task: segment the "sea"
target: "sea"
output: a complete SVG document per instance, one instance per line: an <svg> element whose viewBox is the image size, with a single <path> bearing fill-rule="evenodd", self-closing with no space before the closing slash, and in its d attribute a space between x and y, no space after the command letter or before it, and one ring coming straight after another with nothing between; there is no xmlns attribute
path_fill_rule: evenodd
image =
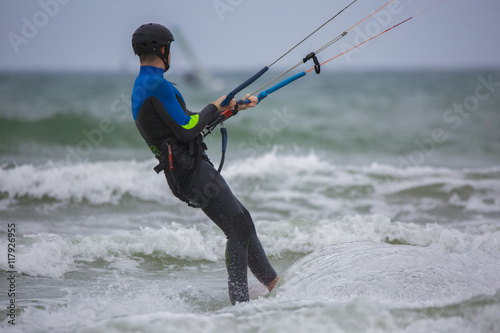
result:
<svg viewBox="0 0 500 333"><path fill-rule="evenodd" d="M228 146L222 174L237 197L252 214L259 237L281 280L270 293L249 273L250 302L230 305L224 261L225 236L203 213L177 200L171 193L163 175L154 173L155 160L135 127L130 108L130 95L136 73L86 72L0 72L0 331L5 332L176 332L288 332L500 332L500 69L459 69L353 71L323 70L319 76L313 72L268 96L252 109L244 110L224 123L228 133ZM180 72L166 76L177 85L191 111L198 111L251 76L251 71L213 73L214 84L196 83ZM221 137L218 127L206 138L208 153L216 168L221 159ZM243 92L251 93L278 73L269 73Z"/></svg>

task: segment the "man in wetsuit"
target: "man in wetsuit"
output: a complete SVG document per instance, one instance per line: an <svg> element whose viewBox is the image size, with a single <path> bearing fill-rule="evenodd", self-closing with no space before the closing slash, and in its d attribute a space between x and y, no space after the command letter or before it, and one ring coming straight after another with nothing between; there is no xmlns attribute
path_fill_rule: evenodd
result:
<svg viewBox="0 0 500 333"><path fill-rule="evenodd" d="M279 278L277 274L270 264L256 233L254 224L249 213L233 194L224 179L217 172L205 153L206 147L201 133L205 128L219 117L222 111L235 109L236 102L234 98L226 108L220 106L225 96L209 104L197 113L189 111L180 92L168 81L163 78L163 74L168 70L170 63L170 45L174 40L172 33L165 27L159 24L149 23L139 27L132 36L132 44L135 54L139 56L141 65L139 74L136 79L132 93L132 110L136 126L152 152L159 161L159 165L154 170L159 173L163 171L171 191L176 197L194 207L199 207L224 233L227 239L226 250L226 265L228 273L228 286L231 303L244 302L249 300L247 276L247 265L261 283L267 286L269 291L273 289ZM244 97L253 103L239 107L239 111L254 106L257 102L257 97L248 95Z"/></svg>

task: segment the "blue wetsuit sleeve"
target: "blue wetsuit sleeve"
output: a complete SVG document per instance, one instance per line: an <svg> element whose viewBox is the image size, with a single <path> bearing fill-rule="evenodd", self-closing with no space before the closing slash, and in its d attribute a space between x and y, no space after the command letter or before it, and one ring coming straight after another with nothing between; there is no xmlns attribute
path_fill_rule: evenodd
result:
<svg viewBox="0 0 500 333"><path fill-rule="evenodd" d="M198 113L191 112L184 109L181 105L182 97L176 93L176 89L167 81L163 80L160 85L156 88L152 95L157 96L164 108L163 110L158 110L160 116L169 126L179 140L187 142L199 135L214 117L218 116L218 110L216 106L212 104L208 104L203 110Z"/></svg>
<svg viewBox="0 0 500 333"><path fill-rule="evenodd" d="M173 85L165 80L161 80L159 85L156 87L152 93L152 95L158 97L164 106L167 111L171 116L178 124L182 126L186 126L191 121L194 114L190 115L186 114L179 101L179 99L182 100L182 97L177 94L175 89Z"/></svg>

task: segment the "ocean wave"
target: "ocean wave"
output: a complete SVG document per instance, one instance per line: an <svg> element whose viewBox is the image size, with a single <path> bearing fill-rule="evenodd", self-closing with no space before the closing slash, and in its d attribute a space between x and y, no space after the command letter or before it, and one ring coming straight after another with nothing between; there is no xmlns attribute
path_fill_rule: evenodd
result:
<svg viewBox="0 0 500 333"><path fill-rule="evenodd" d="M29 205L37 201L49 200L68 203L88 203L93 205L112 204L117 204L127 196L138 200L149 201L165 201L174 200L168 195L166 184L152 169L156 162L152 159L143 162L131 161L101 162L93 162L69 164L51 163L36 166L31 164L19 165L12 168L0 168L0 175L1 182L0 189L0 197L13 203Z"/></svg>
<svg viewBox="0 0 500 333"><path fill-rule="evenodd" d="M367 331L412 332L430 331L495 332L500 325L498 314L500 306L500 281L497 264L499 259L498 251L470 250L459 252L449 251L440 244L423 247L370 242L347 242L318 249L296 261L285 272L280 272L281 280L273 292L247 303L230 306L215 295L198 295L196 288L173 286L150 279L145 287L138 280L114 276L109 287L102 283L95 284L95 288L83 288L70 292L64 305L48 309L33 306L24 310L21 319L30 318L26 325L33 326L37 323L62 331L93 332L150 331L173 332L221 332L269 330L275 332L302 332L306 331L329 332L333 329L338 332ZM216 309L201 309L191 301L197 297L210 298ZM86 320L80 319L83 310ZM61 321L63 315L68 321Z"/></svg>
<svg viewBox="0 0 500 333"><path fill-rule="evenodd" d="M497 332L500 327L500 321L497 315L499 308L499 296L474 298L462 303L433 308L419 307L411 311L404 312L397 309L390 309L373 300L359 298L345 302L282 301L272 298L262 299L208 314L202 313L184 313L177 311L160 311L144 314L136 314L125 316L116 316L109 319L89 323L83 328L75 330L80 333L138 332L138 331L174 333L203 332L209 333L250 332L274 332L278 333L303 332L336 332L340 333L361 332L400 332L404 333L425 332L460 332L465 333L488 332ZM478 299L484 300L481 304L475 303ZM408 317L400 317L403 312Z"/></svg>
<svg viewBox="0 0 500 333"><path fill-rule="evenodd" d="M356 242L330 246L317 250L296 262L283 274L283 286L276 291L278 297L318 300L334 299L341 302L358 298L375 298L382 303L403 306L443 306L447 304L461 302L477 295L494 295L500 288L500 278L497 263L500 258L498 251L469 250L460 252L450 251L438 243L425 247Z"/></svg>
<svg viewBox="0 0 500 333"><path fill-rule="evenodd" d="M500 227L491 225L461 229L444 227L437 224L420 225L412 223L393 222L389 218L379 215L362 216L358 215L353 216L349 215L335 219L314 221L301 219L296 219L288 221L276 222L260 221L258 225L262 233L260 237L263 243L268 244L266 248L269 254L279 256L285 253L308 253L332 245L347 242L383 242L393 244L401 244L424 247L433 244L440 244L452 251L460 251L472 248L481 249L500 249Z"/></svg>
<svg viewBox="0 0 500 333"><path fill-rule="evenodd" d="M221 259L221 255L218 250L224 247L225 239L221 232L217 233L212 227L200 225L191 227L187 227L173 223L159 229L145 228L139 231L121 232L109 235L97 234L88 236L45 233L26 235L20 240L16 248L17 268L18 272L36 276L60 277L66 273L77 270L80 265L97 261L103 261L116 267L123 267L122 263L127 263L127 267L134 267L143 261L145 257L151 260L163 259L167 261L170 259L195 261L200 260L215 261ZM6 266L2 263L1 269L8 270ZM131 260L134 264L130 265Z"/></svg>
<svg viewBox="0 0 500 333"><path fill-rule="evenodd" d="M122 231L111 234L71 235L48 233L39 233L25 236L19 240L16 252L18 259L18 271L24 274L46 276L57 278L69 272L78 270L79 265L102 261L116 266L135 270L144 260L166 264L180 260L186 263L202 260L214 262L223 260L225 244L225 237L215 225L203 223L187 226L176 222L156 228L146 228L136 231ZM330 246L352 242L367 242L426 247L437 244L451 252L484 251L500 251L500 228L496 226L469 227L464 229L448 228L434 224L424 226L398 222L392 222L389 218L381 216L346 216L338 219L314 221L298 219L277 221L257 221L256 226L262 243L268 255L277 258L307 254ZM7 270L6 264L2 263L0 269Z"/></svg>
<svg viewBox="0 0 500 333"><path fill-rule="evenodd" d="M261 198L264 207L270 210L293 211L304 212L303 216L312 216L316 218L330 217L332 212L340 212L346 214L381 214L399 220L414 222L465 222L474 223L478 216L492 223L500 218L500 168L496 167L477 169L454 169L428 166L405 168L388 165L372 164L363 166L351 165L341 165L333 163L318 153L298 154L282 154L275 150L262 156L242 161L228 165L225 176L245 194Z"/></svg>
<svg viewBox="0 0 500 333"><path fill-rule="evenodd" d="M329 160L314 152L305 154L285 153L276 149L259 157L234 160L227 164L222 174L240 199L251 204L258 217L275 219L298 217L317 219L331 218L333 215L380 214L399 221L422 223L488 224L497 223L500 216L500 168L496 167L477 169L456 169L428 167L399 168L394 166L374 164L363 166L333 164ZM41 165L27 164L1 167L0 172L0 210L15 206L26 207L34 203L55 202L66 204L119 205L130 200L141 202L153 202L160 205L180 203L171 194L162 175L155 174L151 168L157 163L152 158L145 161L128 160L75 163L72 159L64 163L48 163Z"/></svg>

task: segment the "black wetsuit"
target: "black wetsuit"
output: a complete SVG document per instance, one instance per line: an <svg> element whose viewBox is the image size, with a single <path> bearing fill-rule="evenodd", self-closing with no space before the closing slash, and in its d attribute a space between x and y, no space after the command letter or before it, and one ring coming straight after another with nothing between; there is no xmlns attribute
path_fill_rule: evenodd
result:
<svg viewBox="0 0 500 333"><path fill-rule="evenodd" d="M201 208L208 217L223 231L227 238L226 251L226 264L228 272L228 282L230 299L232 303L248 301L247 265L261 283L267 285L276 278L277 274L270 264L259 240L250 214L233 194L222 176L216 176L217 172L205 153L206 148L201 133L206 126L218 117L220 113L213 104L209 104L200 113L194 113L187 110L182 96L172 84L163 78L163 69L143 65L136 80L132 94L132 110L137 128L151 150L159 161L159 166L154 169L158 172L163 170L172 193L181 200L192 206Z"/></svg>

